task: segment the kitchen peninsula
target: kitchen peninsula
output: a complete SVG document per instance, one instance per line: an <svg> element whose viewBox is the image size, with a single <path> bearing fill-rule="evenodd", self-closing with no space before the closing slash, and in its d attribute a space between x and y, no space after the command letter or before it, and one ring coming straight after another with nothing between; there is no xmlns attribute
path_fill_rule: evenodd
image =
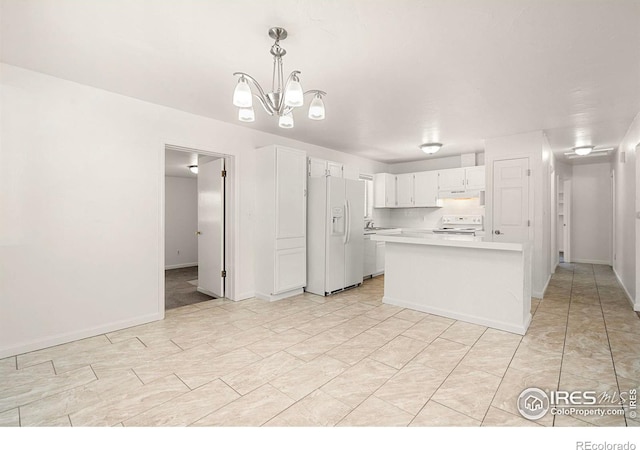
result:
<svg viewBox="0 0 640 450"><path fill-rule="evenodd" d="M491 242L482 237L453 235L444 236L421 232L404 232L393 234L378 233L370 239L385 242L386 252L383 303L395 305L524 335L531 320L531 252L528 244Z"/></svg>

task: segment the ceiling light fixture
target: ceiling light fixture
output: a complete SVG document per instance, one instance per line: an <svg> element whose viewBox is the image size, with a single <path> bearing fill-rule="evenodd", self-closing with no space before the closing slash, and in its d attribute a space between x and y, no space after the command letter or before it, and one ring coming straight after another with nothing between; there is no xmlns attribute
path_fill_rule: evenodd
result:
<svg viewBox="0 0 640 450"><path fill-rule="evenodd" d="M195 174L198 174L198 166L196 165L189 165L188 167L191 172Z"/></svg>
<svg viewBox="0 0 640 450"><path fill-rule="evenodd" d="M439 151L443 144L439 143L426 143L428 144L424 144L420 145L420 148L424 153L429 154L433 154Z"/></svg>
<svg viewBox="0 0 640 450"><path fill-rule="evenodd" d="M239 76L238 82L233 93L233 104L240 108L238 116L240 121L251 122L255 120L252 97L257 98L261 105L269 115L278 117L279 126L283 128L293 128L294 124L293 117L293 109L304 105L304 94L314 94L308 113L308 117L313 120L323 120L325 116L325 108L322 98L327 92L316 90L303 91L299 78L300 71L293 71L284 82L282 57L286 54L286 50L279 45L280 41L286 39L288 33L284 28L274 27L269 30L269 36L276 41L271 47L270 53L274 56L272 82L272 91L265 94L264 90L254 78L243 72L235 72L233 76ZM252 91L249 81L251 82L256 92Z"/></svg>
<svg viewBox="0 0 640 450"><path fill-rule="evenodd" d="M580 156L585 156L589 154L593 151L594 147L595 146L582 146L578 147L574 147L573 149L574 153Z"/></svg>

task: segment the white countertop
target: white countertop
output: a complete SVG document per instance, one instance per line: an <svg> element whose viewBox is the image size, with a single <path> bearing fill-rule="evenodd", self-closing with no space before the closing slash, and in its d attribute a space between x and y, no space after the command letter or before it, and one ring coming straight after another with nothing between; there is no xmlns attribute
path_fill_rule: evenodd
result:
<svg viewBox="0 0 640 450"><path fill-rule="evenodd" d="M393 243L399 243L425 245L456 247L472 248L496 250L519 251L525 251L526 244L516 243L506 243L487 240L482 236L452 235L433 234L431 231L427 230L420 231L416 230L411 231L403 229L400 233L395 230L391 233L386 233L381 230L375 234L370 236L372 240Z"/></svg>

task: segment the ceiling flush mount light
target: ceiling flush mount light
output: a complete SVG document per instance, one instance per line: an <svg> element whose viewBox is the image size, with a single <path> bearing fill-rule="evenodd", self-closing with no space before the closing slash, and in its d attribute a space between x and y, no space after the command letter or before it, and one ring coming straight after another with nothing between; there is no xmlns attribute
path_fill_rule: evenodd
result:
<svg viewBox="0 0 640 450"><path fill-rule="evenodd" d="M299 77L301 71L293 71L284 81L282 57L286 54L286 50L279 45L280 41L286 39L288 33L284 28L274 27L269 30L269 36L276 41L272 46L270 52L273 57L273 71L271 92L266 93L257 81L245 72L234 72L239 78L233 94L233 105L240 108L238 116L240 121L252 122L256 119L253 110L253 96L257 99L266 112L270 115L278 117L279 126L283 128L293 128L294 124L293 117L293 110L304 105L304 95L313 93L314 97L309 108L308 117L313 120L323 120L325 116L325 108L322 98L327 92L316 90L303 91Z"/></svg>
<svg viewBox="0 0 640 450"><path fill-rule="evenodd" d="M191 172L195 174L198 174L198 166L196 165L190 165L188 167Z"/></svg>
<svg viewBox="0 0 640 450"><path fill-rule="evenodd" d="M426 143L428 144L424 144L420 145L420 148L424 153L429 154L433 154L439 151L443 144L439 143Z"/></svg>
<svg viewBox="0 0 640 450"><path fill-rule="evenodd" d="M582 146L578 147L575 147L573 150L575 154L581 156L585 156L589 154L593 151L594 147L592 146Z"/></svg>

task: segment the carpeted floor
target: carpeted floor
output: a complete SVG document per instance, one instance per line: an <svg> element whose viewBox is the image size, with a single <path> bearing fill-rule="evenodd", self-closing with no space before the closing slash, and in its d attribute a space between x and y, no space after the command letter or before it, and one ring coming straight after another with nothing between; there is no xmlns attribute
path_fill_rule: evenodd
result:
<svg viewBox="0 0 640 450"><path fill-rule="evenodd" d="M200 302L210 300L213 298L197 291L197 286L188 282L198 278L198 266L193 267L165 270L165 310L167 310Z"/></svg>

